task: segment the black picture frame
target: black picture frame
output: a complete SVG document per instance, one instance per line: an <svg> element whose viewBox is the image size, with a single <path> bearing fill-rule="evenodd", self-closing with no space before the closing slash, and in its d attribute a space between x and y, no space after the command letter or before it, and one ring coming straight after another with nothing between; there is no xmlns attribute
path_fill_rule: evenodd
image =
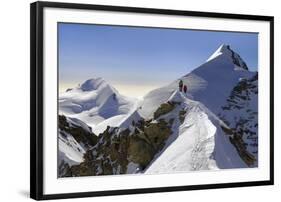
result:
<svg viewBox="0 0 281 202"><path fill-rule="evenodd" d="M195 190L208 189L251 186L270 185L274 185L274 85L274 17L270 16L246 15L222 13L188 11L178 10L158 9L114 6L94 5L69 3L47 2L36 2L31 4L30 9L30 48L31 46L30 57L31 67L30 74L30 110L31 108L30 115L30 197L37 200L87 197L113 195L131 194L178 191ZM231 183L211 184L184 186L147 188L141 189L119 190L72 193L55 194L45 195L43 192L43 144L43 107L44 103L43 94L43 36L43 26L44 20L43 9L47 7L69 9L96 10L138 13L159 14L163 14L169 16L190 16L244 20L265 21L270 22L270 110L270 180L262 181Z"/></svg>

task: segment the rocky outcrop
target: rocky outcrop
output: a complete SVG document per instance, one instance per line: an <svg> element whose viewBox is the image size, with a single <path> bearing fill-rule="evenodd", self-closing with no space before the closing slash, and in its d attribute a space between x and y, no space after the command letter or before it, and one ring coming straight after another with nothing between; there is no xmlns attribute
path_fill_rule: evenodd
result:
<svg viewBox="0 0 281 202"><path fill-rule="evenodd" d="M108 127L103 133L101 133L98 137L96 145L85 153L83 162L78 165L74 165L69 168L65 176L85 176L106 175L142 172L152 160L156 154L164 148L166 140L169 138L172 133L171 126L174 120L170 119L169 121L159 118L173 109L175 104L165 103L158 108L156 117L160 119L147 120L141 119L137 122L133 121L129 128Z"/></svg>
<svg viewBox="0 0 281 202"><path fill-rule="evenodd" d="M159 108L154 112L154 119L156 119L163 115L168 113L174 109L175 107L175 103L173 102L169 102L161 104Z"/></svg>
<svg viewBox="0 0 281 202"><path fill-rule="evenodd" d="M66 116L62 115L59 115L58 118L58 124L59 130L67 133L72 135L73 137L77 142L82 144L87 147L91 147L95 145L97 142L97 136L91 132L91 128L89 127L87 131L85 128L78 124L76 124L67 120Z"/></svg>
<svg viewBox="0 0 281 202"><path fill-rule="evenodd" d="M70 170L71 166L78 164L83 160L83 156L85 152L96 144L98 139L96 135L92 132L90 127L83 122L79 120L74 118L70 118L63 115L58 115L58 133L59 131L58 138L59 145L58 166L58 173L59 177L71 176Z"/></svg>
<svg viewBox="0 0 281 202"><path fill-rule="evenodd" d="M227 46L227 47L231 52L231 56L234 64L238 66L239 67L244 68L242 69L248 70L247 64L243 61L239 54L235 53L231 48L230 50L230 46Z"/></svg>

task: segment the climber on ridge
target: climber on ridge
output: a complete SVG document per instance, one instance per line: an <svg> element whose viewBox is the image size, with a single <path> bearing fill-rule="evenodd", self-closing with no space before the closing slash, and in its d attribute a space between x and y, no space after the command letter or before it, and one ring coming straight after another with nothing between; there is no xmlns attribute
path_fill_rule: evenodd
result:
<svg viewBox="0 0 281 202"><path fill-rule="evenodd" d="M181 79L179 82L179 91L182 92L183 85L183 81Z"/></svg>
<svg viewBox="0 0 281 202"><path fill-rule="evenodd" d="M184 84L183 89L183 90L186 95L187 90L187 86L185 85Z"/></svg>

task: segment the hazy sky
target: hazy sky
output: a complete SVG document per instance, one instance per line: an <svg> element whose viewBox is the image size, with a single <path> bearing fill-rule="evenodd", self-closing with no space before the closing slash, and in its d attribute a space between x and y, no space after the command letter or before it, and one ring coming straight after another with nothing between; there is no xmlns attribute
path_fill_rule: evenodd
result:
<svg viewBox="0 0 281 202"><path fill-rule="evenodd" d="M59 23L59 87L61 91L74 86L90 78L102 77L111 84L121 93L128 96L140 97L152 89L165 85L186 74L207 60L208 58L222 43L230 45L233 50L240 54L251 70L257 70L258 64L258 34L226 32L217 32L174 29L146 28L111 26Z"/></svg>

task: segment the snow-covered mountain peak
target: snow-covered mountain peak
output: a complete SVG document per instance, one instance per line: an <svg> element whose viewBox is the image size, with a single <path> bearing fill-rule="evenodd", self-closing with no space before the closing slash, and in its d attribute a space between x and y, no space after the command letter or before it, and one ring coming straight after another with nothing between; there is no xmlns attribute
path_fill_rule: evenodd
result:
<svg viewBox="0 0 281 202"><path fill-rule="evenodd" d="M94 79L89 79L84 82L71 90L61 93L59 97L59 113L72 118L76 118L82 120L91 127L93 132L97 134L102 133L106 129L108 125L114 127L120 126L124 119L125 119L135 110L137 103L137 99L127 97L122 95L112 86L106 81L102 78L92 78Z"/></svg>
<svg viewBox="0 0 281 202"><path fill-rule="evenodd" d="M230 45L225 44L221 44L218 49L208 58L206 62L208 62L212 60L219 58L217 57L222 57L229 60L235 65L235 69L242 70L248 70L248 68L245 62L240 56L240 55L231 49Z"/></svg>
<svg viewBox="0 0 281 202"><path fill-rule="evenodd" d="M231 49L230 50L230 45L225 44L221 44L217 50L218 51L222 53L228 53Z"/></svg>
<svg viewBox="0 0 281 202"><path fill-rule="evenodd" d="M218 49L215 51L214 52L207 60L206 62L207 62L223 54L223 53L228 54L228 50L229 50L228 48L229 46L225 44L221 44L223 45L220 45Z"/></svg>
<svg viewBox="0 0 281 202"><path fill-rule="evenodd" d="M105 84L106 83L105 80L99 77L100 78L94 78L86 80L85 82L81 84L80 89L84 91L88 91L97 90L101 84Z"/></svg>

